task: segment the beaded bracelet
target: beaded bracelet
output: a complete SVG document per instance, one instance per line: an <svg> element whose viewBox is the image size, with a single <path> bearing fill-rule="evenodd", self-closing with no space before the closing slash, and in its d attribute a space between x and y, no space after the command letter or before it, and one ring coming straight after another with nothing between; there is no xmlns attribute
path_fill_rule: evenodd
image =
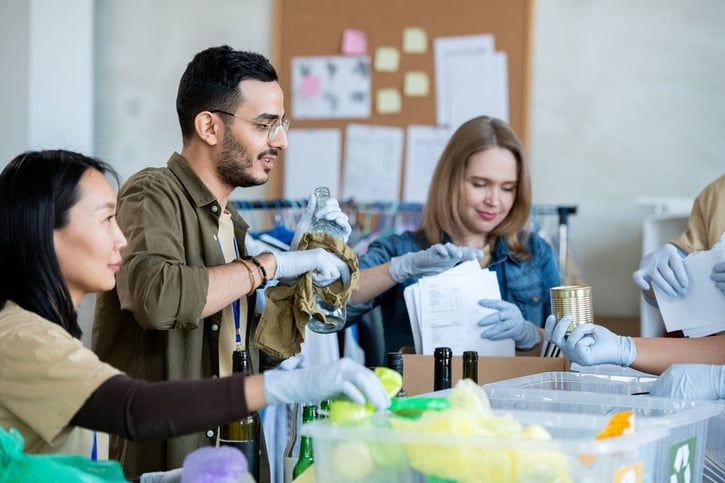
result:
<svg viewBox="0 0 725 483"><path fill-rule="evenodd" d="M255 291L258 286L256 282L256 278L254 272L255 272L252 266L248 262L240 258L238 258L233 261L243 264L246 269L247 269L250 281L250 291L245 296L251 296Z"/></svg>
<svg viewBox="0 0 725 483"><path fill-rule="evenodd" d="M261 274L262 278L262 282L261 286L263 287L267 285L268 281L266 269L264 267L259 261L258 259L252 256L247 256L249 257L245 257L245 260L251 260L258 268Z"/></svg>

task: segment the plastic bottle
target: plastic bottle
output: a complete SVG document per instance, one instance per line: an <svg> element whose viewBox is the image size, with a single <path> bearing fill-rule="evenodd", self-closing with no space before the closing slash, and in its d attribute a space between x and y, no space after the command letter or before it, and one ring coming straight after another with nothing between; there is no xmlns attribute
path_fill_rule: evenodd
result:
<svg viewBox="0 0 725 483"><path fill-rule="evenodd" d="M478 383L478 351L464 351L462 358L462 378L467 379L473 380L473 382Z"/></svg>
<svg viewBox="0 0 725 483"><path fill-rule="evenodd" d="M255 481L259 481L260 447L260 423L259 414L255 411L240 419L229 423L221 427L219 443L221 445L234 447L240 450L246 458L249 470ZM233 372L240 372L246 375L252 375L250 358L247 350L235 350L233 353Z"/></svg>
<svg viewBox="0 0 725 483"><path fill-rule="evenodd" d="M452 351L449 347L439 347L434 349L434 391L437 391L451 388L452 380L452 369L451 365Z"/></svg>
<svg viewBox="0 0 725 483"><path fill-rule="evenodd" d="M403 354L400 352L388 352L386 355L386 366L391 369L399 373L402 378L403 374ZM401 388L395 397L407 397L407 393L403 387Z"/></svg>
<svg viewBox="0 0 725 483"><path fill-rule="evenodd" d="M300 445L299 456L293 470L293 480L296 479L314 463L314 458L312 440L309 436L302 435L300 441ZM303 413L302 420L303 424L317 420L317 406L313 404L303 406Z"/></svg>
<svg viewBox="0 0 725 483"><path fill-rule="evenodd" d="M326 322L320 321L314 318L310 318L307 323L308 327L313 331L319 333L331 333L339 331L345 326L346 320L346 311L345 306L337 307L325 301L315 293L315 297L317 304L317 309L325 315ZM325 186L315 187L314 194L316 201L316 210L313 215L311 224L308 233L324 233L335 237L344 241L344 232L335 222L318 217L318 213L326 204L330 196L330 189Z"/></svg>

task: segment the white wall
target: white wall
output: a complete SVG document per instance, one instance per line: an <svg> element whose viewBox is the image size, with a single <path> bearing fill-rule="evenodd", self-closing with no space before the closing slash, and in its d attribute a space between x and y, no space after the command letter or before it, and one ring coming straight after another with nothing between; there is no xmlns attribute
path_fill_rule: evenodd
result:
<svg viewBox="0 0 725 483"><path fill-rule="evenodd" d="M592 284L594 309L599 314L630 316L637 314L639 292L630 277L640 260L642 219L648 212L634 201L639 195L691 197L725 171L725 2L718 0L661 0L657 2L642 0L539 0L535 11L531 143L532 170L535 203L577 203L580 212L571 219L571 242L584 281Z"/></svg>
<svg viewBox="0 0 725 483"><path fill-rule="evenodd" d="M535 8L530 151L533 169L535 203L578 204L580 213L571 218L571 244L582 278L593 286L594 309L599 314L631 316L638 314L638 293L630 278L640 259L642 219L649 213L634 201L639 195L693 197L706 183L725 172L725 2L721 0L606 0L538 0ZM95 2L94 58L95 90L94 153L112 162L124 177L146 165L163 165L172 151L182 148L174 105L177 83L186 64L199 49L224 43L270 55L271 0L220 0L197 2L190 0L105 0ZM27 130L23 126L28 114L28 29L29 0L4 0L0 5L0 65L3 69L0 103L4 108L0 121L0 167L27 145ZM265 187L245 191L245 197L264 198ZM47 109L59 109L50 98Z"/></svg>

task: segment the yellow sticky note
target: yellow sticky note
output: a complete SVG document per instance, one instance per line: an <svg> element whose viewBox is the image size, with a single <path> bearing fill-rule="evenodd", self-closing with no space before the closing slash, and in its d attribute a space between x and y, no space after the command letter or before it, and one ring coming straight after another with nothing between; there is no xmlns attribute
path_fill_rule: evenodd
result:
<svg viewBox="0 0 725 483"><path fill-rule="evenodd" d="M388 88L378 90L376 98L377 110L378 114L388 114L400 112L402 103L400 94L398 89Z"/></svg>
<svg viewBox="0 0 725 483"><path fill-rule="evenodd" d="M404 83L404 95L412 97L428 96L429 91L429 80L427 75L425 72L417 71L410 71L405 74Z"/></svg>
<svg viewBox="0 0 725 483"><path fill-rule="evenodd" d="M427 50L427 35L424 29L417 27L409 27L404 30L403 35L403 53L425 53Z"/></svg>
<svg viewBox="0 0 725 483"><path fill-rule="evenodd" d="M378 47L376 50L374 65L376 71L394 72L398 70L400 57L398 49L391 47Z"/></svg>

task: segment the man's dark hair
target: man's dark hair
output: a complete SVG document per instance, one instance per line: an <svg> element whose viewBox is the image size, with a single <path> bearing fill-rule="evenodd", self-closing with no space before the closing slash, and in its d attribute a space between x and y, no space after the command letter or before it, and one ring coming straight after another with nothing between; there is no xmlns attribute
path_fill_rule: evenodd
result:
<svg viewBox="0 0 725 483"><path fill-rule="evenodd" d="M224 46L212 47L197 53L187 67L180 80L177 96L176 107L183 138L185 141L191 138L194 130L194 119L198 113L207 110L223 110L233 113L244 100L243 94L238 86L241 81L250 79L265 82L279 81L276 71L267 58L257 53L235 50L225 44Z"/></svg>

